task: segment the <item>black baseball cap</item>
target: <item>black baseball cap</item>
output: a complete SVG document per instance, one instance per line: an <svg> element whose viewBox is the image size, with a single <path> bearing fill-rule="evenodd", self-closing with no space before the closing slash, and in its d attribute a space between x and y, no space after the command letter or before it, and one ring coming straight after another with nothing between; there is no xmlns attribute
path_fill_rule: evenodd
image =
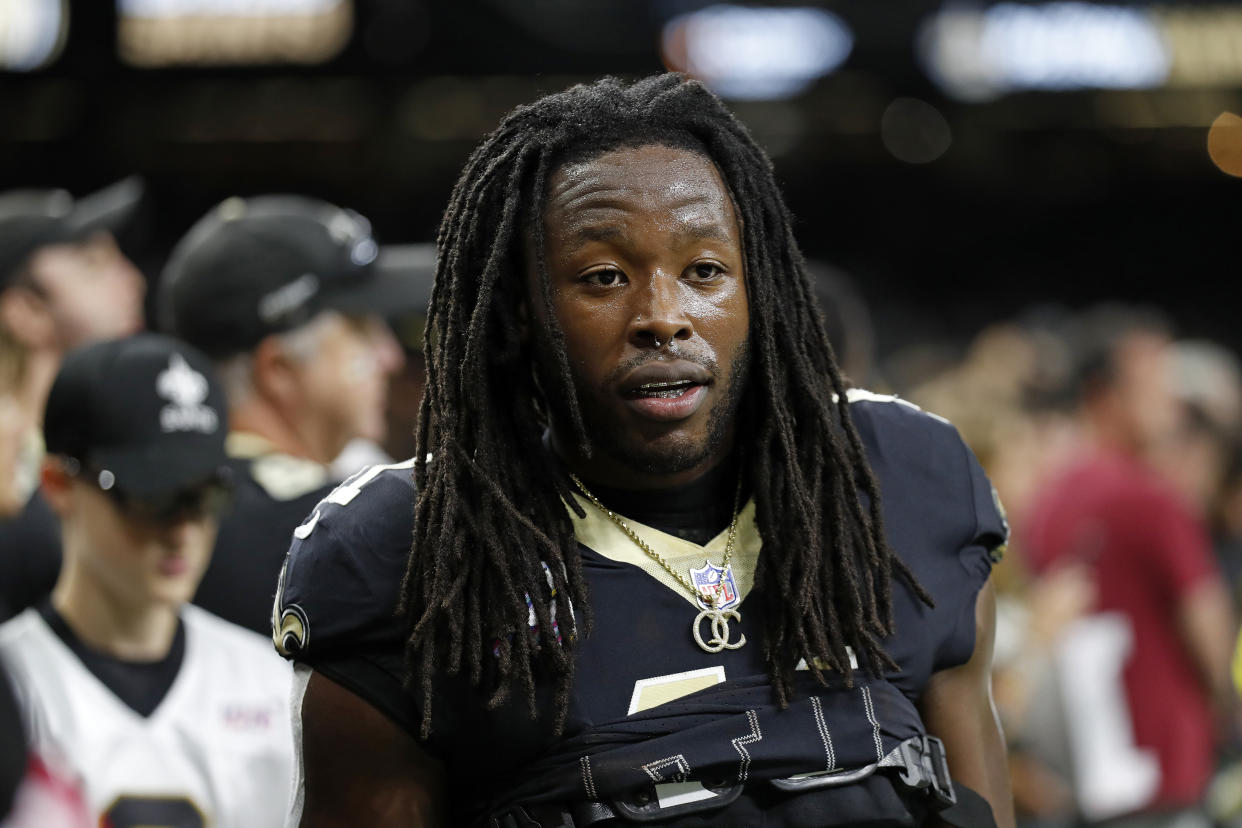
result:
<svg viewBox="0 0 1242 828"><path fill-rule="evenodd" d="M0 193L0 289L6 287L30 256L41 246L83 240L98 231L114 231L124 225L132 215L142 198L145 186L137 176L127 178L78 200L63 189L34 189L12 190Z"/></svg>
<svg viewBox="0 0 1242 828"><path fill-rule="evenodd" d="M64 359L49 394L44 419L44 436L48 453L69 456L98 475L109 471L108 481L123 493L141 498L165 495L208 482L225 482L228 474L225 447L227 424L225 395L213 376L211 361L195 348L160 334L145 333L121 339L93 344L70 352Z"/></svg>
<svg viewBox="0 0 1242 828"><path fill-rule="evenodd" d="M426 309L434 268L434 253L430 247L381 248L372 237L370 223L357 212L297 194L228 198L199 220L175 247L160 281L160 326L217 359L252 349L266 336L299 327L324 310L392 316Z"/></svg>

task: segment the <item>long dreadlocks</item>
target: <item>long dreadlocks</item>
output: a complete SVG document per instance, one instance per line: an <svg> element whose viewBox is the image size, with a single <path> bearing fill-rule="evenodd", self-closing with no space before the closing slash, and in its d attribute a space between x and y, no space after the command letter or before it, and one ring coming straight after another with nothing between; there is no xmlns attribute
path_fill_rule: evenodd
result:
<svg viewBox="0 0 1242 828"><path fill-rule="evenodd" d="M853 678L848 647L875 673L893 665L880 640L893 632L890 578L898 573L927 604L931 600L884 540L879 493L846 405L846 386L833 358L770 163L740 123L700 83L664 74L629 85L612 78L572 88L513 111L471 155L455 187L438 235L439 257L428 319L428 381L417 432L415 530L401 604L408 622L407 659L424 695L423 735L430 733L433 676L464 671L495 707L520 687L534 716L536 677L554 686L559 729L568 703L575 624L588 633L592 614L567 504L578 510L568 473L544 446L546 396L563 400L578 446L589 456L591 441L574 393L564 339L555 322L543 253L542 207L548 179L568 160L594 157L621 146L668 144L706 152L722 174L742 221L752 345L747 432L756 435L747 463L759 531L769 552L761 556L755 583L767 615L766 656L777 699L784 705L800 658L823 680L822 668ZM537 370L522 307L542 300L548 322L542 333L554 369ZM528 297L526 273L532 259L542 296Z"/></svg>

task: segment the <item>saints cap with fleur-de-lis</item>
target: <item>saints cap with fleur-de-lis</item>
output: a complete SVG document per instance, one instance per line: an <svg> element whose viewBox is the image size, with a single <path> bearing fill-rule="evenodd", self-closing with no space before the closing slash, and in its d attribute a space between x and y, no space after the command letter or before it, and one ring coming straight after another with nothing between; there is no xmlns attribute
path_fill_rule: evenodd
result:
<svg viewBox="0 0 1242 828"><path fill-rule="evenodd" d="M157 295L158 328L178 336L218 360L254 349L264 337L302 326L324 311L389 316L426 312L436 260L433 244L381 247L372 235L370 222L358 212L298 194L227 198L201 218L176 245L161 275Z"/></svg>
<svg viewBox="0 0 1242 828"><path fill-rule="evenodd" d="M227 426L225 397L213 374L212 364L206 356L187 344L160 334L144 333L122 339L92 344L67 354L50 391L44 418L44 436L48 453L71 458L124 493L141 497L166 494L204 483L218 481L227 475L227 459L224 447Z"/></svg>

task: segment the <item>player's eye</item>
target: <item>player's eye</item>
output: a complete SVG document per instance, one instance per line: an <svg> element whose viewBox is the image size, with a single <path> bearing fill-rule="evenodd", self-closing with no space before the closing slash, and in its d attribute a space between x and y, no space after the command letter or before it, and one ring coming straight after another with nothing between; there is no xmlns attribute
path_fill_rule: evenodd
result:
<svg viewBox="0 0 1242 828"><path fill-rule="evenodd" d="M586 284L604 287L609 287L621 284L625 281L625 277L619 270L611 268L605 268L586 273L581 277L581 281Z"/></svg>
<svg viewBox="0 0 1242 828"><path fill-rule="evenodd" d="M718 264L713 262L698 262L691 266L688 272L689 277L698 281L710 281L724 274L724 268Z"/></svg>

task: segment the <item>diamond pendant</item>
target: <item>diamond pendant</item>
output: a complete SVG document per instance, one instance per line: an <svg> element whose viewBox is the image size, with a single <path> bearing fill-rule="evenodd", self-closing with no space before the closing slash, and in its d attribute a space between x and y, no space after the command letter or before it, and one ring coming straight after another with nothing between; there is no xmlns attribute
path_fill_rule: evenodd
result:
<svg viewBox="0 0 1242 828"><path fill-rule="evenodd" d="M697 590L699 603L705 608L695 617L692 627L692 634L697 644L706 652L717 653L725 649L736 650L745 644L746 638L742 634L737 642L730 642L730 620L740 623L740 613L732 608L740 601L731 565L717 567L706 560L703 567L690 569L691 582ZM711 638L705 640L701 632L704 619L710 622Z"/></svg>
<svg viewBox="0 0 1242 828"><path fill-rule="evenodd" d="M730 641L730 620L740 623L740 613L734 609L724 610L712 606L701 611L694 620L692 627L692 635L700 648L709 653L718 653L725 649L734 650L738 649L746 643L746 638L743 633L735 643ZM701 633L702 623L706 619L710 622L712 638L705 640Z"/></svg>

